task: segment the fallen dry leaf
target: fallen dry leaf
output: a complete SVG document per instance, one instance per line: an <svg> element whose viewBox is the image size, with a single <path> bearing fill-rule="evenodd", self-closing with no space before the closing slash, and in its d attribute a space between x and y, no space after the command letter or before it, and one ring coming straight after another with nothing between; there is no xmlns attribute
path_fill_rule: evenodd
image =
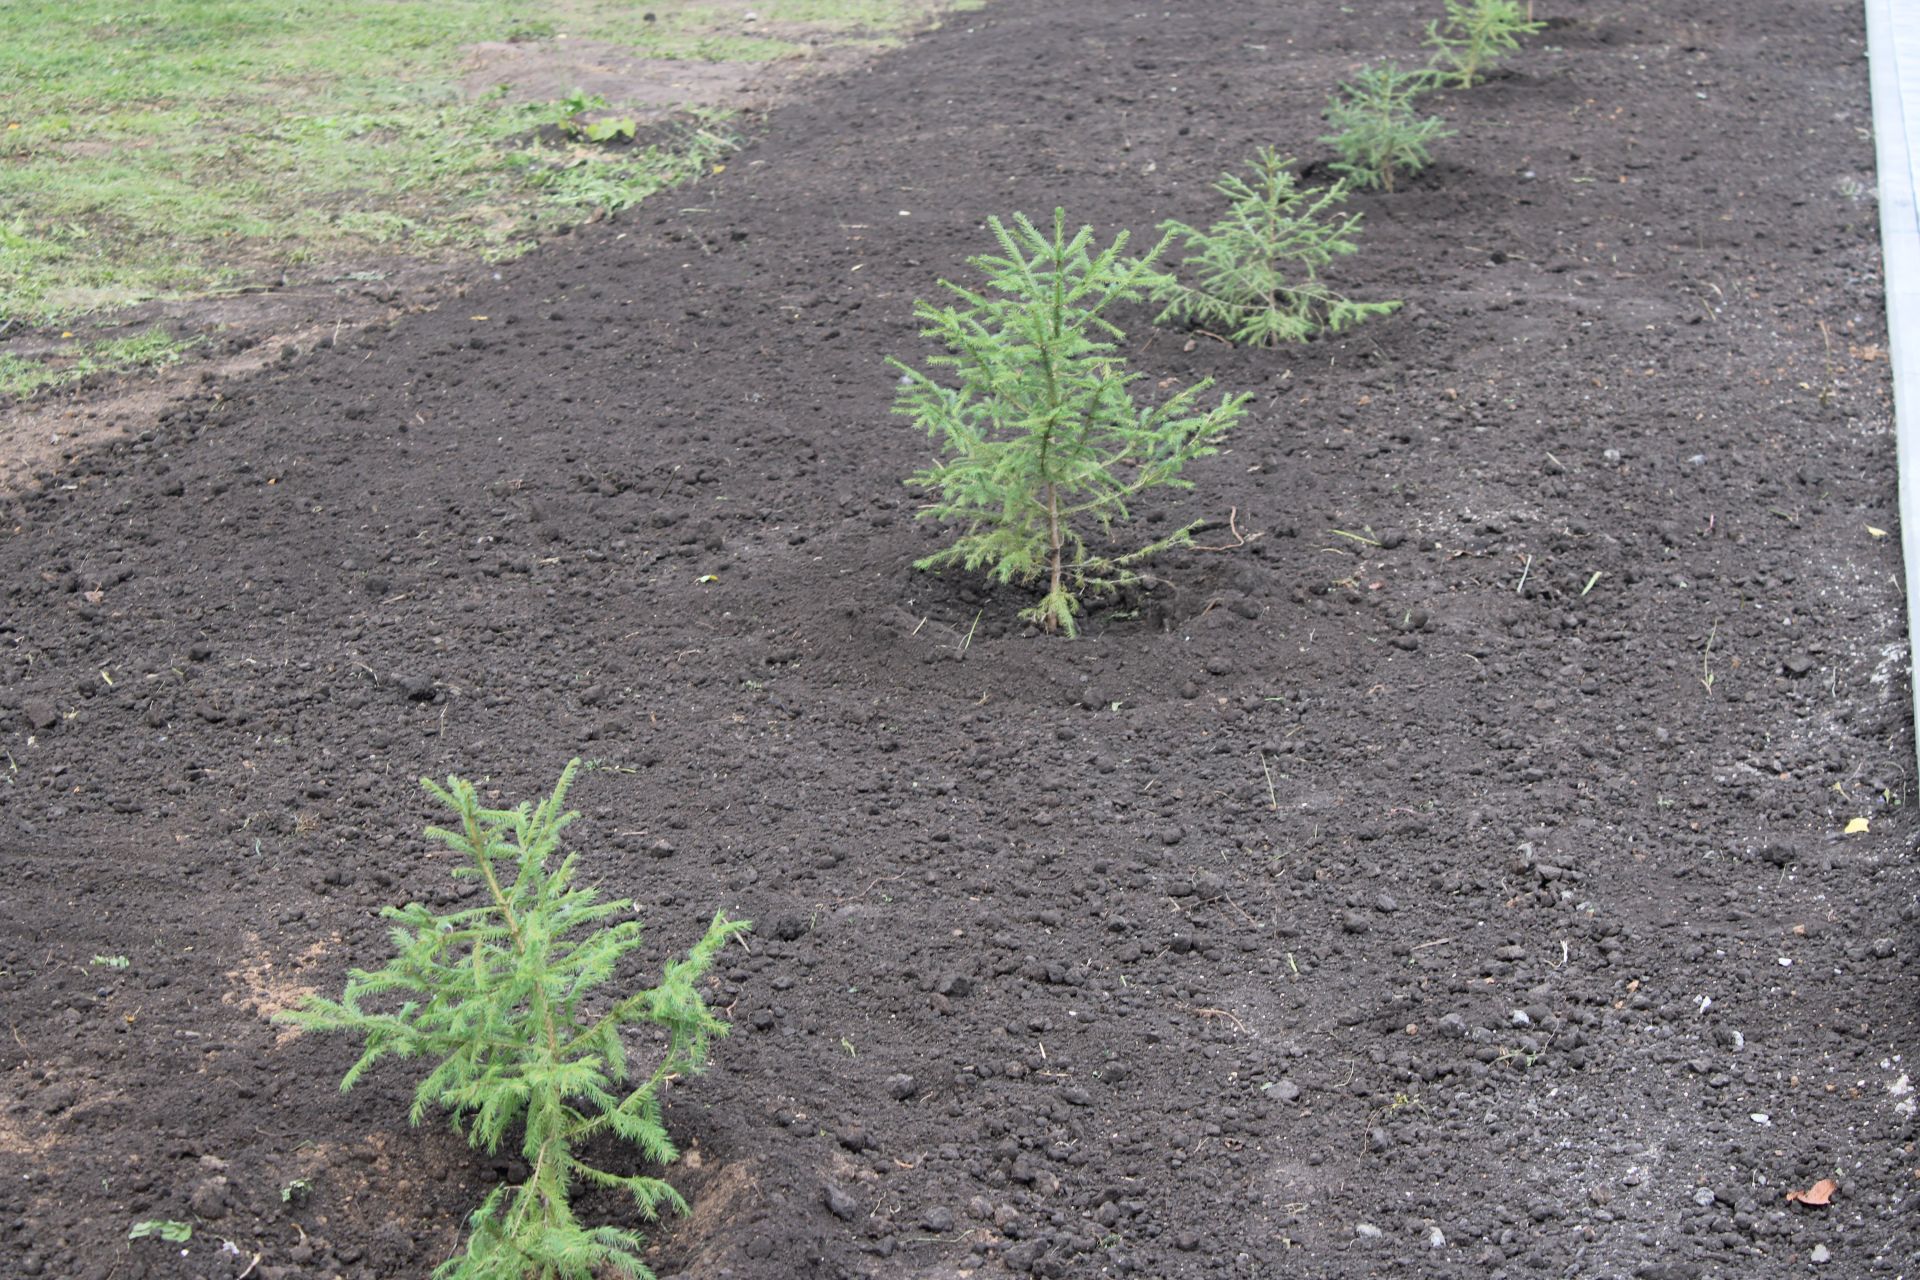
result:
<svg viewBox="0 0 1920 1280"><path fill-rule="evenodd" d="M1838 1189L1837 1183L1830 1179L1821 1179L1805 1191L1797 1190L1789 1190L1785 1196L1786 1200L1814 1207L1827 1206Z"/></svg>
<svg viewBox="0 0 1920 1280"><path fill-rule="evenodd" d="M1870 823L1867 817L1856 817L1848 821L1844 829L1844 834L1851 835L1865 833L1870 830Z"/></svg>

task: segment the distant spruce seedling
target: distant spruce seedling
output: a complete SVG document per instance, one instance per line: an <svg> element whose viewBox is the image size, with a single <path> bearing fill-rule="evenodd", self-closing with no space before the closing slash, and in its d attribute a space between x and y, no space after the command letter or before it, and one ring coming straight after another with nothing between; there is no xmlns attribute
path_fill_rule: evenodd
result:
<svg viewBox="0 0 1920 1280"><path fill-rule="evenodd" d="M550 867L562 830L577 816L562 809L577 759L542 804L505 810L483 808L470 782L422 783L457 817L457 827L427 831L468 859L453 874L481 882L482 905L442 915L418 904L386 909L397 954L380 971L353 971L339 1003L314 996L283 1019L308 1031L348 1031L365 1037L365 1050L341 1083L348 1090L383 1057L422 1058L435 1064L416 1089L410 1119L417 1125L432 1106L446 1110L471 1144L494 1152L516 1128L529 1171L523 1183L496 1188L473 1215L466 1251L438 1268L439 1280L587 1280L608 1275L650 1280L639 1234L610 1226L584 1227L569 1206L570 1191L582 1182L627 1193L648 1220L664 1206L685 1212L683 1197L662 1179L616 1173L587 1164L577 1154L584 1143L606 1133L624 1139L657 1164L678 1156L663 1126L658 1091L670 1077L702 1067L712 1038L725 1032L695 988L721 948L750 925L718 914L689 954L666 965L658 985L614 1000L596 1015L586 1009L593 993L613 979L621 960L642 943L630 900L599 902L594 890L574 887L575 854ZM635 1086L621 1032L637 1022L665 1028L668 1043L659 1064ZM363 1003L375 998L388 1007L377 1012Z"/></svg>
<svg viewBox="0 0 1920 1280"><path fill-rule="evenodd" d="M1517 0L1445 0L1446 18L1429 24L1426 44L1435 51L1431 61L1443 80L1459 88L1470 88L1482 81L1504 56L1519 51L1519 37L1536 33L1545 28L1545 23L1532 20Z"/></svg>
<svg viewBox="0 0 1920 1280"><path fill-rule="evenodd" d="M1223 333L1236 342L1264 345L1305 341L1322 331L1339 332L1366 319L1396 311L1400 302L1355 302L1327 288L1318 273L1337 257L1355 254L1362 214L1339 211L1349 192L1343 181L1330 188L1300 188L1289 158L1263 147L1249 165L1253 181L1228 172L1213 188L1229 201L1228 215L1204 230L1173 219L1162 224L1162 231L1177 240L1187 255L1179 265L1190 283L1173 274L1155 274L1148 285L1153 299L1166 305L1157 321L1178 320Z"/></svg>
<svg viewBox="0 0 1920 1280"><path fill-rule="evenodd" d="M1064 211L1056 209L1050 234L1017 213L1010 228L994 217L986 221L1003 253L969 260L988 280L980 293L942 281L958 302L942 307L922 301L915 313L950 351L928 362L955 371L959 385L952 388L894 359L903 377L895 408L939 441L946 456L910 480L934 495L921 516L961 522L966 529L952 546L917 563L923 569L957 564L1007 584L1045 580L1045 596L1020 615L1045 629L1075 635L1084 597L1139 581L1134 565L1189 540L1193 525L1124 553L1110 554L1088 545L1092 530L1107 540L1137 495L1159 486L1191 487L1180 475L1187 462L1209 454L1241 414L1247 397L1225 397L1211 410L1198 405L1209 382L1190 387L1151 407L1137 405L1130 387L1141 375L1128 373L1114 343L1125 335L1103 315L1116 302L1142 300L1169 235L1144 260L1125 259L1126 234L1094 254L1090 226L1067 236Z"/></svg>
<svg viewBox="0 0 1920 1280"><path fill-rule="evenodd" d="M1392 63L1362 71L1329 97L1325 115L1335 132L1319 139L1334 148L1340 158L1330 167L1358 186L1393 191L1397 173L1416 174L1432 163L1428 145L1455 132L1436 117L1419 115L1416 104L1419 96L1435 87L1437 75L1428 69L1405 71Z"/></svg>

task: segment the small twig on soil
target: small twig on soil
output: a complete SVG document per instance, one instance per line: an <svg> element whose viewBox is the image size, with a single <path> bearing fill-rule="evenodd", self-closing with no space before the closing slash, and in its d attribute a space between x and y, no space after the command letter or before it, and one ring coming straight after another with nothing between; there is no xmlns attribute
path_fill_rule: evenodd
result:
<svg viewBox="0 0 1920 1280"><path fill-rule="evenodd" d="M1234 542L1218 545L1192 545L1192 550L1207 552L1219 552L1235 549L1261 537L1262 533L1257 531L1251 534L1243 534L1237 527L1237 507L1230 508L1229 525L1230 532L1234 538Z"/></svg>
<svg viewBox="0 0 1920 1280"><path fill-rule="evenodd" d="M1830 332L1825 320L1821 319L1818 323L1823 339L1826 355L1825 366L1826 384L1819 393L1819 400L1823 408L1831 402L1837 383L1833 358L1833 345Z"/></svg>
<svg viewBox="0 0 1920 1280"><path fill-rule="evenodd" d="M969 628L959 647L959 652L964 654L968 648L975 633L979 622L984 610L977 611L976 616Z"/></svg>
<svg viewBox="0 0 1920 1280"><path fill-rule="evenodd" d="M894 875L877 878L856 894L851 896L835 900L833 905L842 905L863 898L879 884L902 879L905 873L900 873Z"/></svg>
<svg viewBox="0 0 1920 1280"><path fill-rule="evenodd" d="M1702 671L1701 682L1706 690L1710 695L1716 678L1710 670L1710 662L1711 652L1717 631L1717 622L1711 628L1703 650Z"/></svg>
<svg viewBox="0 0 1920 1280"><path fill-rule="evenodd" d="M1257 928L1262 927L1261 922L1249 913L1229 896L1222 895L1219 900L1225 902L1237 912L1250 924Z"/></svg>
<svg viewBox="0 0 1920 1280"><path fill-rule="evenodd" d="M264 1255L257 1251L252 1256L247 1268L237 1276L235 1280L245 1280L254 1272Z"/></svg>
<svg viewBox="0 0 1920 1280"><path fill-rule="evenodd" d="M1260 751L1258 757L1264 774L1269 797L1271 811L1278 811L1279 807L1275 790L1273 777L1264 752Z"/></svg>
<svg viewBox="0 0 1920 1280"><path fill-rule="evenodd" d="M927 624L928 617L924 616L910 634L910 638L918 635L920 631Z"/></svg>
<svg viewBox="0 0 1920 1280"><path fill-rule="evenodd" d="M1416 945L1410 948L1410 952L1422 950L1445 945L1456 940L1453 938L1449 937L1434 940Z"/></svg>
<svg viewBox="0 0 1920 1280"><path fill-rule="evenodd" d="M1367 536L1339 529L1331 529L1330 533L1370 546L1379 547L1383 545L1377 540Z"/></svg>
<svg viewBox="0 0 1920 1280"><path fill-rule="evenodd" d="M1528 554L1523 568L1523 572L1515 589L1517 594L1523 593L1525 584L1530 573L1533 556Z"/></svg>
<svg viewBox="0 0 1920 1280"><path fill-rule="evenodd" d="M1247 1033L1247 1028L1233 1013L1224 1009L1205 1007L1189 1007L1189 1011L1204 1019L1223 1017L1227 1019L1243 1034Z"/></svg>

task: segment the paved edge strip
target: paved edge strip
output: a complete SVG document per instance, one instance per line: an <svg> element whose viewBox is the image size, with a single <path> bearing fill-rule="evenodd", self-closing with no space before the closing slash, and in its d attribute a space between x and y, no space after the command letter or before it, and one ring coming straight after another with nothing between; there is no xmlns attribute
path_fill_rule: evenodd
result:
<svg viewBox="0 0 1920 1280"><path fill-rule="evenodd" d="M1920 140L1920 10L1905 0L1865 0L1873 127L1875 136L1884 283L1894 401L1901 538L1907 590L1910 683L1917 725L1920 721L1920 681L1912 673L1913 637L1920 633L1920 598L1912 589L1920 563L1920 176L1914 144ZM1920 765L1920 734L1916 735L1916 763Z"/></svg>

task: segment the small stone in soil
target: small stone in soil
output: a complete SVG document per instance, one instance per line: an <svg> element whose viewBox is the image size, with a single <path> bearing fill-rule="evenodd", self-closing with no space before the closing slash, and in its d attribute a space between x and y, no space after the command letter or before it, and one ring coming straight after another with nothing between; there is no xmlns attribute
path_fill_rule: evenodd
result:
<svg viewBox="0 0 1920 1280"><path fill-rule="evenodd" d="M859 1208L858 1202L837 1186L828 1182L824 1187L823 1197L825 1205L833 1215L844 1221L850 1221L857 1215Z"/></svg>
<svg viewBox="0 0 1920 1280"><path fill-rule="evenodd" d="M393 683L406 700L418 702L431 701L434 695L434 686L431 677L416 673L395 676Z"/></svg>
<svg viewBox="0 0 1920 1280"><path fill-rule="evenodd" d="M190 1197L188 1207L196 1216L210 1221L222 1218L226 1215L228 1207L228 1180L221 1175L204 1180L196 1186Z"/></svg>
<svg viewBox="0 0 1920 1280"><path fill-rule="evenodd" d="M889 1077L885 1083L886 1090L892 1098L903 1101L913 1096L917 1089L917 1083L913 1075L902 1073Z"/></svg>

